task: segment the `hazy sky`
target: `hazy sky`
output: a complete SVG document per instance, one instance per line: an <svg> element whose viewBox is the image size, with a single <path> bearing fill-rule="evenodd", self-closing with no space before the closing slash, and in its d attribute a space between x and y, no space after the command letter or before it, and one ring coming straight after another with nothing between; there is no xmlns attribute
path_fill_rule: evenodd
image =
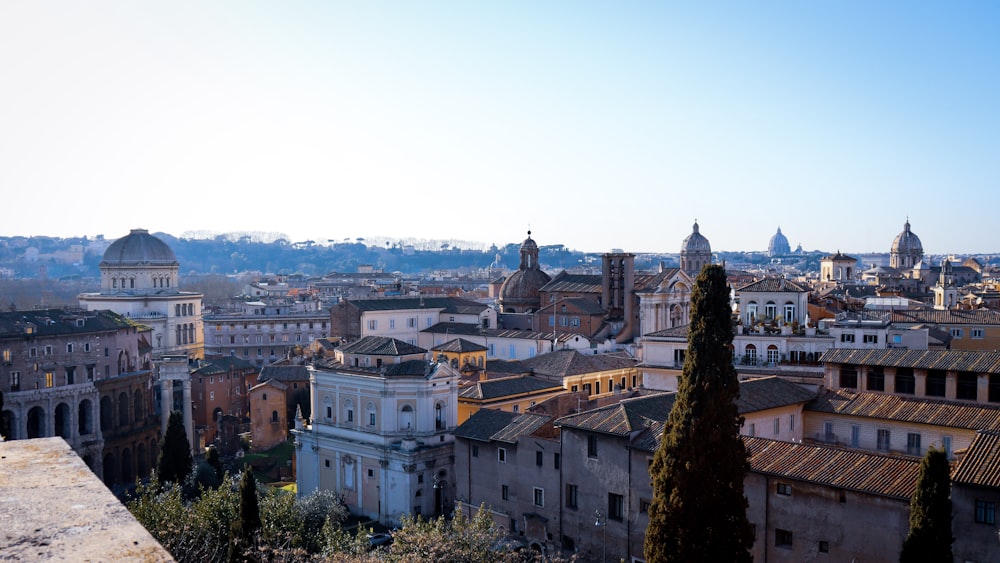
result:
<svg viewBox="0 0 1000 563"><path fill-rule="evenodd" d="M465 239L501 244L522 240L529 224L539 244L562 243L579 250L677 251L696 218L715 250L763 250L779 225L794 247L848 252L886 251L908 216L927 253L1000 252L996 215L1000 207L1000 3L992 1L684 2L486 1L91 2L0 2L0 187L4 203L0 235L122 236L136 226L179 236L186 231L278 231L295 240L375 236Z"/></svg>

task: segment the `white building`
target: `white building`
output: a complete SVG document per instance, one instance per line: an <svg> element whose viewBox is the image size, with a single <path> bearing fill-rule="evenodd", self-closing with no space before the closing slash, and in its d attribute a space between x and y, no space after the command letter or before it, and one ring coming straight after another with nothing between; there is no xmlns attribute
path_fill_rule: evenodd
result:
<svg viewBox="0 0 1000 563"><path fill-rule="evenodd" d="M364 354L341 353L336 361L311 369L310 381L313 418L310 424L297 423L295 432L297 453L296 476L299 494L304 495L318 489L331 490L341 494L352 513L376 519L386 525L398 524L403 514L436 515L449 510L455 499L453 433L457 419L458 372L445 362L428 362L418 353L405 355L392 353L392 339L385 338L386 346L368 346Z"/></svg>
<svg viewBox="0 0 1000 563"><path fill-rule="evenodd" d="M144 229L133 229L129 235L115 241L108 247L100 264L101 280L101 292L79 294L78 299L81 307L88 310L107 309L152 328L152 344L154 356L184 354L192 359L203 357L204 339L202 321L203 294L179 291L179 265L173 252L167 244Z"/></svg>

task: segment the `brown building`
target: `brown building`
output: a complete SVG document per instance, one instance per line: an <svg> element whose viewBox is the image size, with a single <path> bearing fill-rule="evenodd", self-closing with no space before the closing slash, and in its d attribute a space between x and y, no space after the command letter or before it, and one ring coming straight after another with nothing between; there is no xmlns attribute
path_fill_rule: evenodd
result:
<svg viewBox="0 0 1000 563"><path fill-rule="evenodd" d="M234 357L220 357L206 360L197 360L192 364L191 377L191 392L193 404L193 420L199 443L203 446L213 443L216 436L218 418L222 415L230 415L240 418L248 416L248 407L247 390L256 384L258 371L255 365L249 361Z"/></svg>
<svg viewBox="0 0 1000 563"><path fill-rule="evenodd" d="M256 452L269 450L287 440L289 428L286 407L286 394L289 386L281 382L273 380L267 380L250 388L250 410L252 441L252 450Z"/></svg>

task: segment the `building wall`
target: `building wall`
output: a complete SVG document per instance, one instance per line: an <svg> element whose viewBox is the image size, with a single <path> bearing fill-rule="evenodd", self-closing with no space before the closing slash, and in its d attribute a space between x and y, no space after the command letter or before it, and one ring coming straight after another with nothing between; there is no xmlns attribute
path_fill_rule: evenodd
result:
<svg viewBox="0 0 1000 563"><path fill-rule="evenodd" d="M960 484L952 484L952 530L957 539L952 547L955 561L967 562L972 561L977 562L1000 561L1000 541L998 541L998 527L995 515L993 523L976 520L976 500L993 503L994 510L1000 503L1000 490L990 489Z"/></svg>
<svg viewBox="0 0 1000 563"><path fill-rule="evenodd" d="M286 390L277 386L261 384L250 391L250 409L251 429L253 440L253 451L266 451L287 440L288 432L288 425L286 403Z"/></svg>
<svg viewBox="0 0 1000 563"><path fill-rule="evenodd" d="M272 315L258 316L236 315L218 315L206 316L204 324L204 338L206 355L233 356L262 365L286 357L295 346L305 348L317 339L328 337L330 333L328 313L322 312L303 315Z"/></svg>
<svg viewBox="0 0 1000 563"><path fill-rule="evenodd" d="M967 448L975 436L975 430L968 429L853 416L806 410L803 414L804 420L803 437L820 442L835 444L872 451L879 451L918 456L924 455L929 447L943 448L946 442L950 440L949 456L955 452ZM885 430L889 432L889 448L880 450L878 446L878 430ZM920 445L918 449L908 450L908 434L919 434ZM852 439L856 431L858 438L856 442ZM826 432L828 422L830 432Z"/></svg>

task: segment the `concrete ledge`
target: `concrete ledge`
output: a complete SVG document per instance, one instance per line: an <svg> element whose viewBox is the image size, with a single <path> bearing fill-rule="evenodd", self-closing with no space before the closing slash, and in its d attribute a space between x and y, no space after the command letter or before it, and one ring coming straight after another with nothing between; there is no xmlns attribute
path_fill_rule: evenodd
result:
<svg viewBox="0 0 1000 563"><path fill-rule="evenodd" d="M63 560L68 561L125 561L168 562L174 560L90 470L62 438L42 438L38 439L0 442L0 559L31 561Z"/></svg>

